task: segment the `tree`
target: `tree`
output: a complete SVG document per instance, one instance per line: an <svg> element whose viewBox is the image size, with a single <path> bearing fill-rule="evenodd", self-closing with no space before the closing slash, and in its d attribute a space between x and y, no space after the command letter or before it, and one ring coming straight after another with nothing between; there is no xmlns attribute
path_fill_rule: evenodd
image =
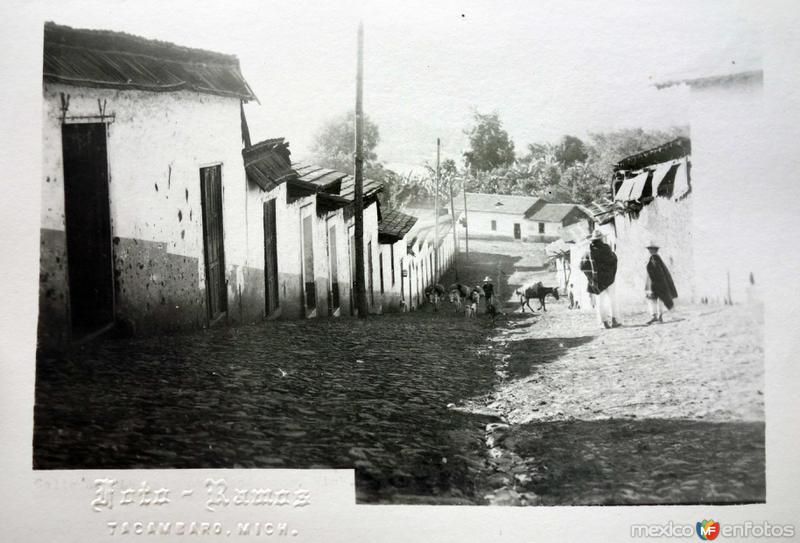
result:
<svg viewBox="0 0 800 543"><path fill-rule="evenodd" d="M355 137L355 114L353 110L327 121L315 137L313 148L314 160L318 165L347 173L352 175L354 171ZM377 155L375 151L380 139L378 126L365 115L364 122L364 159L365 169L377 162Z"/></svg>
<svg viewBox="0 0 800 543"><path fill-rule="evenodd" d="M515 159L514 144L507 132L503 129L498 113L483 114L474 112L474 126L464 132L469 138L470 150L464 153L467 167L471 173L486 172L499 167L507 167L513 165Z"/></svg>
<svg viewBox="0 0 800 543"><path fill-rule="evenodd" d="M555 158L564 170L578 163L582 163L586 161L588 156L584 143L579 138L565 134L562 138L559 144L555 149Z"/></svg>

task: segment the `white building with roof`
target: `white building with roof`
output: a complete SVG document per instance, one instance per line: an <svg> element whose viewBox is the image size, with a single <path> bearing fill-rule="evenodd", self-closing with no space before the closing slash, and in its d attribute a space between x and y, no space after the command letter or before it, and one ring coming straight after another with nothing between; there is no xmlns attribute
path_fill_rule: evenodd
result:
<svg viewBox="0 0 800 543"><path fill-rule="evenodd" d="M526 216L544 206L546 202L540 198L528 196L476 193L466 192L466 218L469 237L474 238L523 240L529 232L528 222ZM463 203L463 194L456 197L456 202ZM462 221L465 216L461 214Z"/></svg>
<svg viewBox="0 0 800 543"><path fill-rule="evenodd" d="M39 345L58 349L115 327L126 332L161 332L231 320L240 321L258 317L243 313L242 294L262 287L255 285L245 243L245 171L242 161L241 107L256 98L242 76L237 57L108 31L79 29L47 23L44 28L42 209L41 213Z"/></svg>

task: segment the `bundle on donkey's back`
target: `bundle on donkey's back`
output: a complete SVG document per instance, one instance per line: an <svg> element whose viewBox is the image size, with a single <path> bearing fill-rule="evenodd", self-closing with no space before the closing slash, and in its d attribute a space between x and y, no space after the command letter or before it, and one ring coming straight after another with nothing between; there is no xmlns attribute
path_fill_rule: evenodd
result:
<svg viewBox="0 0 800 543"><path fill-rule="evenodd" d="M477 306L480 299L483 295L483 290L480 286L472 287L460 283L454 283L448 288L449 296L449 301L454 304L455 312L464 308L466 317L476 316Z"/></svg>
<svg viewBox="0 0 800 543"><path fill-rule="evenodd" d="M532 313L534 310L530 305L530 299L537 299L539 302L539 310L546 311L546 306L545 299L547 295L552 295L555 300L559 300L559 293L557 287L545 287L542 282L537 282L526 286L516 291L516 293L520 299L521 309L524 313L526 304Z"/></svg>
<svg viewBox="0 0 800 543"><path fill-rule="evenodd" d="M445 290L442 285L437 283L438 284L432 284L425 288L424 292L427 299L429 303L433 305L434 311L438 311L439 304L441 299L445 297Z"/></svg>

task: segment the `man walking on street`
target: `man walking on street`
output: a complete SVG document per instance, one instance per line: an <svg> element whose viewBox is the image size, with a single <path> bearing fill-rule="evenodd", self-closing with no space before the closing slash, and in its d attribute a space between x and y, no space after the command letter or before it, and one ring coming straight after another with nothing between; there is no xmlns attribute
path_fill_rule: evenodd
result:
<svg viewBox="0 0 800 543"><path fill-rule="evenodd" d="M603 234L599 229L595 229L592 235L589 248L582 259L580 267L587 277L588 282L587 291L592 294L595 299L595 306L599 322L607 329L621 326L617 319L619 312L616 301L614 282L617 268L617 258L610 246L603 241Z"/></svg>
<svg viewBox="0 0 800 543"><path fill-rule="evenodd" d="M482 287L485 295L485 301L487 315L488 314L492 313L494 308L494 286L492 283L491 278L487 275L484 280Z"/></svg>
<svg viewBox="0 0 800 543"><path fill-rule="evenodd" d="M646 267L647 275L646 288L646 296L651 317L647 324L658 323L663 323L663 307L671 310L674 305L673 299L678 296L671 274L658 253L659 248L655 243L651 242L647 248L651 255Z"/></svg>

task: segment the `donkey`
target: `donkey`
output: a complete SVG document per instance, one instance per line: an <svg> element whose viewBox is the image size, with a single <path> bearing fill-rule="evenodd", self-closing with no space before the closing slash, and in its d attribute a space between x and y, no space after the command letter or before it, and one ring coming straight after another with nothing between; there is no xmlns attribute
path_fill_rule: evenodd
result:
<svg viewBox="0 0 800 543"><path fill-rule="evenodd" d="M469 294L471 289L467 286L460 283L455 283L448 286L449 298L449 302L454 305L454 311L457 312L461 311L464 303Z"/></svg>
<svg viewBox="0 0 800 543"><path fill-rule="evenodd" d="M544 287L540 281L516 291L520 301L522 311L524 314L526 305L533 313L534 311L530 304L530 299L538 299L539 303L540 303L539 310L547 311L546 306L545 299L547 295L552 295L555 300L559 300L559 293L557 287Z"/></svg>
<svg viewBox="0 0 800 543"><path fill-rule="evenodd" d="M442 285L437 283L438 284L432 284L425 288L424 292L427 299L429 303L433 305L434 311L438 311L440 300L444 297L445 293L445 289Z"/></svg>

